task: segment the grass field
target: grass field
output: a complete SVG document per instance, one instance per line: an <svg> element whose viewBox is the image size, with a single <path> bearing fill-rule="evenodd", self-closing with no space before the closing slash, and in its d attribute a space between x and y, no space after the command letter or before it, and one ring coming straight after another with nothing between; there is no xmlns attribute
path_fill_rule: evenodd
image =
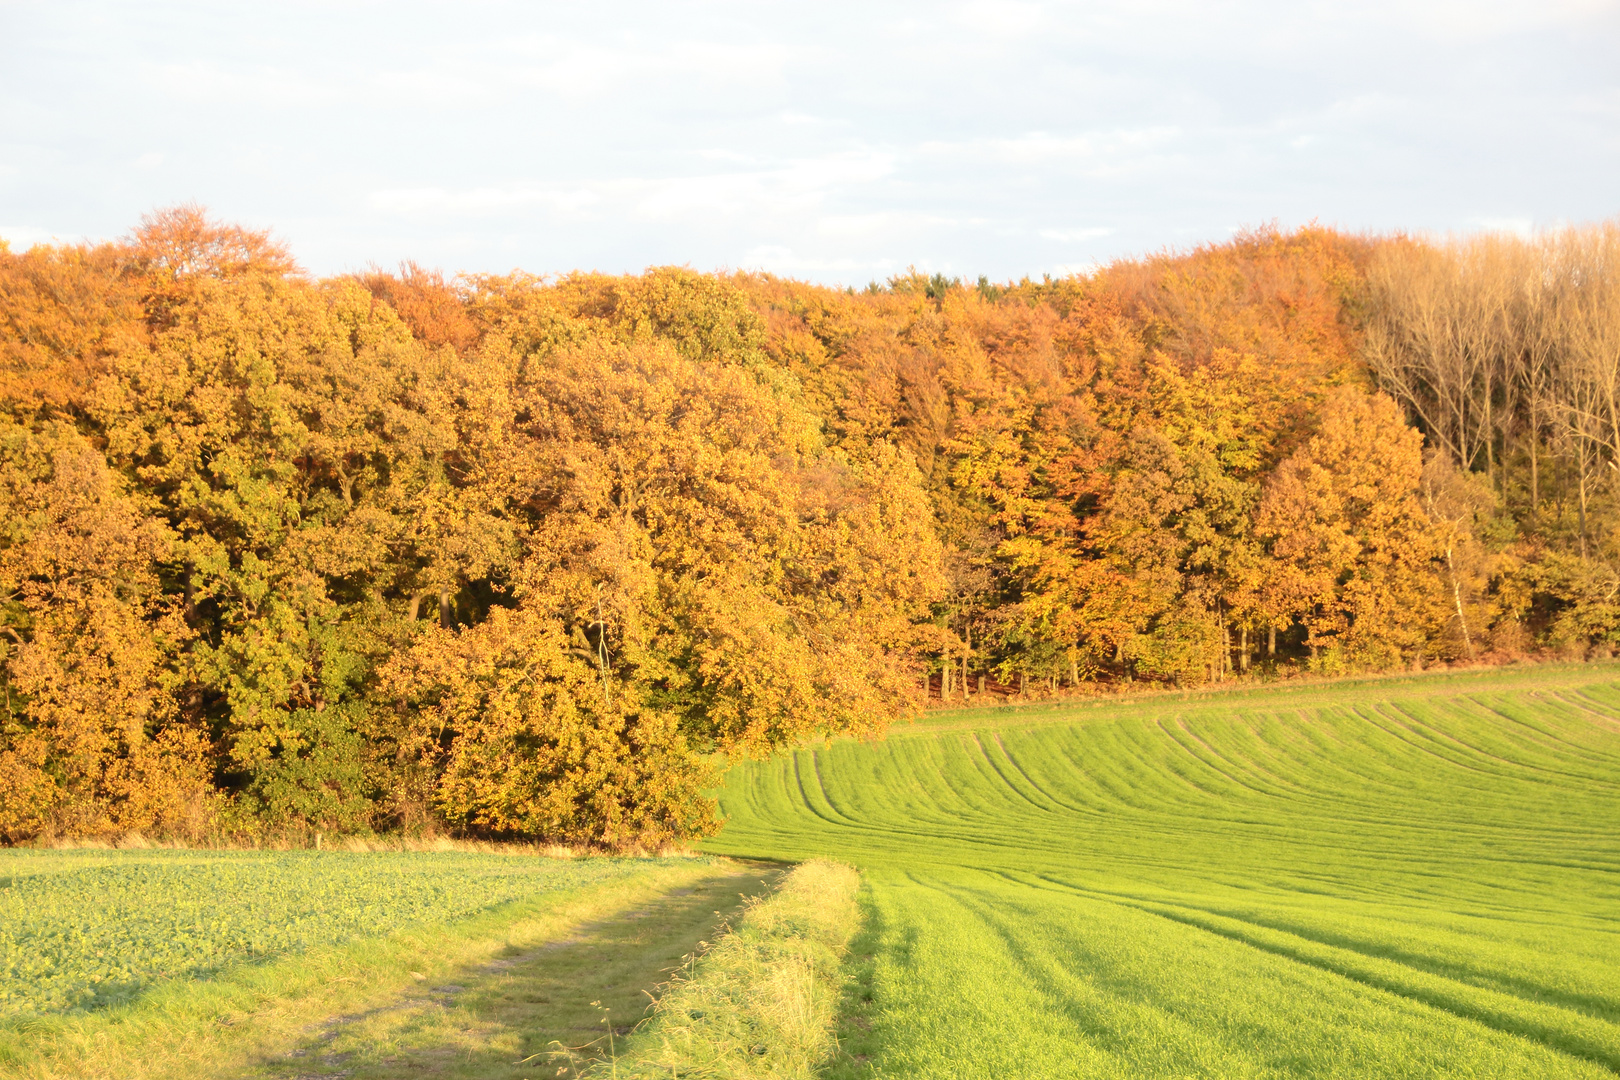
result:
<svg viewBox="0 0 1620 1080"><path fill-rule="evenodd" d="M337 942L382 935L414 924L450 922L515 899L603 883L631 872L636 863L618 860L565 861L451 853L373 853L11 850L0 853L0 1016L96 1009L134 1000L160 981L210 976L242 962L258 961Z"/></svg>
<svg viewBox="0 0 1620 1080"><path fill-rule="evenodd" d="M663 980L744 894L766 888L761 872L722 859L561 859L464 852L11 851L0 853L0 1077L56 1080L303 1076L538 1077L514 1059L597 1039L605 1009L616 1024L633 1023L646 1009L645 991Z"/></svg>
<svg viewBox="0 0 1620 1080"><path fill-rule="evenodd" d="M1605 665L1457 674L1091 705L964 713L893 732L884 744L839 742L732 771L722 804L731 821L708 850L784 860L830 855L862 868L867 927L857 943L839 1076L1184 1078L1387 1077L1611 1077L1620 1071L1620 667Z"/></svg>

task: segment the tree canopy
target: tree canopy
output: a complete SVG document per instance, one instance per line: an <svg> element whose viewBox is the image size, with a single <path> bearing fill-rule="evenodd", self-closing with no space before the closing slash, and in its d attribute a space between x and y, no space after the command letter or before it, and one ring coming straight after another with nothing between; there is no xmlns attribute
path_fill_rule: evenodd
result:
<svg viewBox="0 0 1620 1080"><path fill-rule="evenodd" d="M416 266L315 281L267 234L220 224L190 205L152 214L123 242L0 253L0 838L151 832L200 838L314 830L437 829L608 845L656 845L718 828L710 791L724 762L814 737L876 734L935 700L968 700L989 682L1003 694L1374 670L1607 647L1620 636L1616 471L1615 230L1468 245L1272 230L1060 280L968 284L913 272L857 293L756 274L708 275L666 266L633 276L445 276Z"/></svg>

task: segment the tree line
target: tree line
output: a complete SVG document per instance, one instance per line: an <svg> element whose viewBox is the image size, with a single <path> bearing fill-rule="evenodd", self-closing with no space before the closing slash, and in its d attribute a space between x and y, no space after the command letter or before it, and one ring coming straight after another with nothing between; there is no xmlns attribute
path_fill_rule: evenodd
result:
<svg viewBox="0 0 1620 1080"><path fill-rule="evenodd" d="M817 736L878 733L932 701L971 701L985 683L1025 696L1601 652L1620 634L1615 462L1620 455L1620 232L1613 227L1446 242L1265 229L1191 252L1120 262L1086 276L995 284L908 273L859 292L755 274L471 275L449 280L413 265L315 281L271 238L183 207L152 214L122 242L0 252L0 833L8 841L140 831L204 841L332 830L440 830L621 846L699 837L718 827L711 791L725 762Z"/></svg>

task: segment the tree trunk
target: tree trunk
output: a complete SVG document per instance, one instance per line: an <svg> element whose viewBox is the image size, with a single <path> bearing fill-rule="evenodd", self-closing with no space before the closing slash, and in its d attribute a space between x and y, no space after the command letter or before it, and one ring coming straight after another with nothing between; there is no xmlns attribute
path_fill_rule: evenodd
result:
<svg viewBox="0 0 1620 1080"><path fill-rule="evenodd" d="M1268 658L1274 658L1276 654L1276 642L1277 634L1275 625L1268 626L1268 639L1267 652Z"/></svg>
<svg viewBox="0 0 1620 1080"><path fill-rule="evenodd" d="M1474 651L1469 630L1466 621L1460 591L1460 585L1454 567L1452 546L1448 544L1445 551L1446 562L1451 582L1456 613L1470 660L1474 658Z"/></svg>
<svg viewBox="0 0 1620 1080"><path fill-rule="evenodd" d="M1249 667L1250 659L1248 641L1247 626L1245 623L1240 630L1240 669L1242 673L1246 674Z"/></svg>
<svg viewBox="0 0 1620 1080"><path fill-rule="evenodd" d="M1532 515L1536 513L1539 507L1538 440L1538 433L1536 427L1532 425L1529 435L1531 506Z"/></svg>
<svg viewBox="0 0 1620 1080"><path fill-rule="evenodd" d="M941 694L942 703L949 701L952 688L952 680L953 666L950 654L947 650L942 659Z"/></svg>
<svg viewBox="0 0 1620 1080"><path fill-rule="evenodd" d="M1021 671L1019 677L1019 697L1027 696L1027 674Z"/></svg>
<svg viewBox="0 0 1620 1080"><path fill-rule="evenodd" d="M1579 507L1578 511L1579 521L1581 555L1584 560L1587 556L1587 469L1583 451L1579 467Z"/></svg>
<svg viewBox="0 0 1620 1080"><path fill-rule="evenodd" d="M610 679L610 658L606 640L607 631L601 603L601 586L598 584L596 593L597 633L597 649L604 696L604 706L611 708Z"/></svg>
<svg viewBox="0 0 1620 1080"><path fill-rule="evenodd" d="M962 682L962 694L964 705L969 701L969 659L972 649L971 624L964 623L964 634L965 646L962 658L961 676Z"/></svg>
<svg viewBox="0 0 1620 1080"><path fill-rule="evenodd" d="M1077 657L1074 650L1071 649L1069 653L1070 667L1070 688L1078 688L1078 682Z"/></svg>
<svg viewBox="0 0 1620 1080"><path fill-rule="evenodd" d="M439 623L442 629L451 629L455 626L454 614L451 599L452 594L447 588L439 592Z"/></svg>
<svg viewBox="0 0 1620 1080"><path fill-rule="evenodd" d="M1494 433L1491 404L1491 391L1488 384L1484 396L1486 418L1485 427L1485 443L1487 480L1492 489L1496 490L1496 471L1494 457Z"/></svg>

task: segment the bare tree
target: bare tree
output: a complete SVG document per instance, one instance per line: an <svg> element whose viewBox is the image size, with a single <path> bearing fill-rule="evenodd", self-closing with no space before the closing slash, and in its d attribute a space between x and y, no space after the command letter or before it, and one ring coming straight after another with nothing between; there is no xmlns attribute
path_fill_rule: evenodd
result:
<svg viewBox="0 0 1620 1080"><path fill-rule="evenodd" d="M1430 243L1402 237L1385 244L1374 254L1368 273L1370 307L1365 347L1367 360L1380 384L1402 401L1434 445L1463 470L1482 470L1495 482L1516 440L1528 457L1530 509L1538 510L1542 496L1542 456L1549 449L1563 459L1575 479L1582 551L1586 551L1588 510L1594 491L1620 464L1620 224L1610 223L1527 238L1487 235Z"/></svg>
<svg viewBox="0 0 1620 1080"><path fill-rule="evenodd" d="M1513 292L1492 239L1436 246L1402 238L1385 246L1375 256L1367 274L1372 304L1365 345L1367 359L1381 385L1406 404L1434 442L1465 470L1482 465L1494 475L1494 444L1501 422L1502 398L1509 388L1504 360L1513 337L1510 327Z"/></svg>

